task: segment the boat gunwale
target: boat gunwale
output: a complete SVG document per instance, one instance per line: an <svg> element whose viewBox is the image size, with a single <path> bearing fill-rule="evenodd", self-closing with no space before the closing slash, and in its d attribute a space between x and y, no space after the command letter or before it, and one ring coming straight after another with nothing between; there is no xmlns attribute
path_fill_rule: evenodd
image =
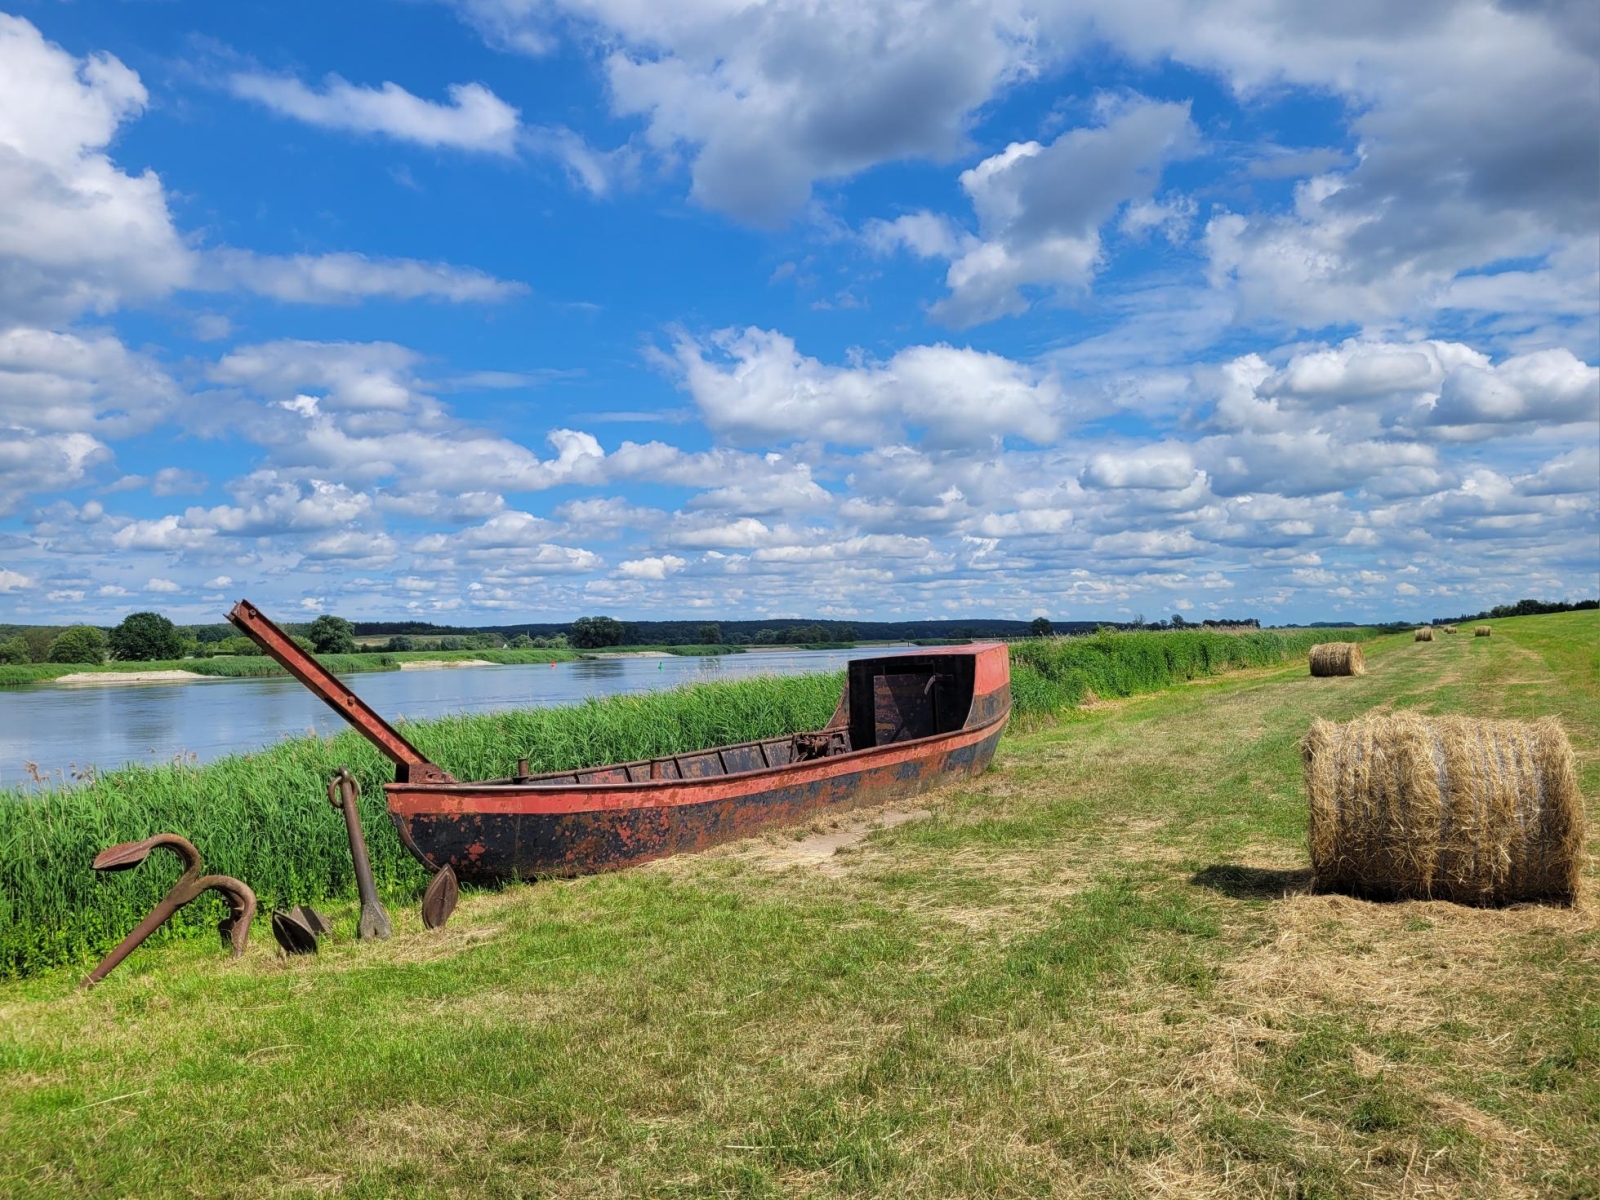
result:
<svg viewBox="0 0 1600 1200"><path fill-rule="evenodd" d="M687 787L711 787L731 781L795 771L813 772L839 764L863 761L867 756L888 754L930 746L935 742L981 734L1009 721L1013 706L1009 701L1002 712L980 725L963 725L955 729L919 738L856 749L839 754L737 772L694 777L603 782L521 783L493 780L404 783L397 781L384 783L385 793L391 798L397 793L446 796L481 789L492 789L494 795L550 795L575 792L609 795ZM683 752L679 757L710 753L784 739L780 737ZM647 759L629 763L609 764L579 770L596 771L646 764L659 759Z"/></svg>

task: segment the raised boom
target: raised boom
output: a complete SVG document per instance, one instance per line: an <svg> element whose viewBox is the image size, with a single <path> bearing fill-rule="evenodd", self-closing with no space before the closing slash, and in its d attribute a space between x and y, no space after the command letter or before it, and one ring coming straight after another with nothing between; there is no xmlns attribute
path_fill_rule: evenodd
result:
<svg viewBox="0 0 1600 1200"><path fill-rule="evenodd" d="M227 616L229 620L264 651L397 764L397 782L450 782L452 777L433 763L335 676L325 668L247 600L240 600Z"/></svg>

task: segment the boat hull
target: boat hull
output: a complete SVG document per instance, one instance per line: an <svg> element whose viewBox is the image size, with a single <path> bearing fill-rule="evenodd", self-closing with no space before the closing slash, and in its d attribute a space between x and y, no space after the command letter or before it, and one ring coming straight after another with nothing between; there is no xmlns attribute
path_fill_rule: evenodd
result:
<svg viewBox="0 0 1600 1200"><path fill-rule="evenodd" d="M485 882L587 874L629 867L665 856L702 850L717 844L828 814L912 797L948 781L979 774L989 765L1009 715L1009 704L996 718L979 727L744 775L630 784L526 787L465 784L386 785L389 808L403 843L422 863L436 870L448 865L465 881Z"/></svg>

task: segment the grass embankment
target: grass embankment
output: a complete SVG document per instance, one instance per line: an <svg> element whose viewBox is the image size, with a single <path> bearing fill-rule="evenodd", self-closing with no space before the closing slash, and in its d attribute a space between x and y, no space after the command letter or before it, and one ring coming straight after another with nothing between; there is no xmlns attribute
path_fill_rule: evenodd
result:
<svg viewBox="0 0 1600 1200"><path fill-rule="evenodd" d="M467 896L448 931L426 935L408 908L390 944L351 944L351 909L336 910L341 935L316 961L277 961L266 938L238 965L198 940L137 956L92 995L73 995L65 972L0 989L0 1189L36 1194L669 1195L1299 1195L1589 1196L1600 1173L1600 969L1593 915L1536 908L1493 913L1441 904L1378 905L1304 893L1304 813L1296 741L1314 714L1342 719L1381 704L1514 717L1560 712L1575 741L1587 796L1600 784L1600 620L1498 621L1495 639L1380 640L1365 678L1310 680L1299 662L1091 709L1008 741L989 776L933 798L931 819L886 831L835 858L833 874L802 866L778 873L746 845L631 872Z"/></svg>
<svg viewBox="0 0 1600 1200"><path fill-rule="evenodd" d="M350 895L354 887L342 826L320 800L328 775L348 764L362 782L364 820L379 888L402 899L412 896L426 878L399 842L383 810L381 783L393 776L389 763L353 732L330 740L298 737L256 754L229 757L205 766L136 766L105 772L70 790L38 793L0 792L0 976L102 954L163 894L174 873L152 868L97 879L86 867L99 848L165 831L179 832L199 846L211 870L242 878L256 890L264 908ZM592 766L821 727L834 709L843 677L839 673L696 685L653 695L614 697L565 708L467 716L407 724L407 737L460 779L505 778L525 755L536 771ZM1023 724L1076 705L1092 686L1101 697L1131 695L1243 665L1282 660L1302 653L1302 635L1136 634L1042 641L1013 649L1017 722ZM198 905L178 917L171 930L177 935L207 930L217 918L209 905Z"/></svg>
<svg viewBox="0 0 1600 1200"><path fill-rule="evenodd" d="M136 955L94 993L76 994L66 971L0 986L0 1191L44 1197L113 1194L745 1196L1588 1196L1600 1175L1600 949L1592 910L1477 910L1439 903L1375 904L1305 893L1305 805L1296 743L1314 716L1344 719L1382 705L1500 717L1563 716L1591 805L1600 784L1600 618L1578 615L1497 621L1494 639L1377 640L1363 678L1310 679L1299 661L1091 708L1005 742L990 774L928 798L931 818L883 830L817 866L774 867L789 838L737 845L625 873L466 895L447 931L423 933L413 906L395 910L397 937L377 946L352 942L353 906L333 909L338 934L315 960L276 959L265 926L237 964L200 938Z"/></svg>

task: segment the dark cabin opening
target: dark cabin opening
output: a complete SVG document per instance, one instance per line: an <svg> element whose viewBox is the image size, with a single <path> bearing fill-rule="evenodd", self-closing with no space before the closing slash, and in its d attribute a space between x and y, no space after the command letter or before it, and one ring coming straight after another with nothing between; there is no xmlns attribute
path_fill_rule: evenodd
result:
<svg viewBox="0 0 1600 1200"><path fill-rule="evenodd" d="M860 660L850 663L848 689L850 746L856 750L918 739L960 729L968 719L974 684L975 660L972 655L925 658L893 658Z"/></svg>

